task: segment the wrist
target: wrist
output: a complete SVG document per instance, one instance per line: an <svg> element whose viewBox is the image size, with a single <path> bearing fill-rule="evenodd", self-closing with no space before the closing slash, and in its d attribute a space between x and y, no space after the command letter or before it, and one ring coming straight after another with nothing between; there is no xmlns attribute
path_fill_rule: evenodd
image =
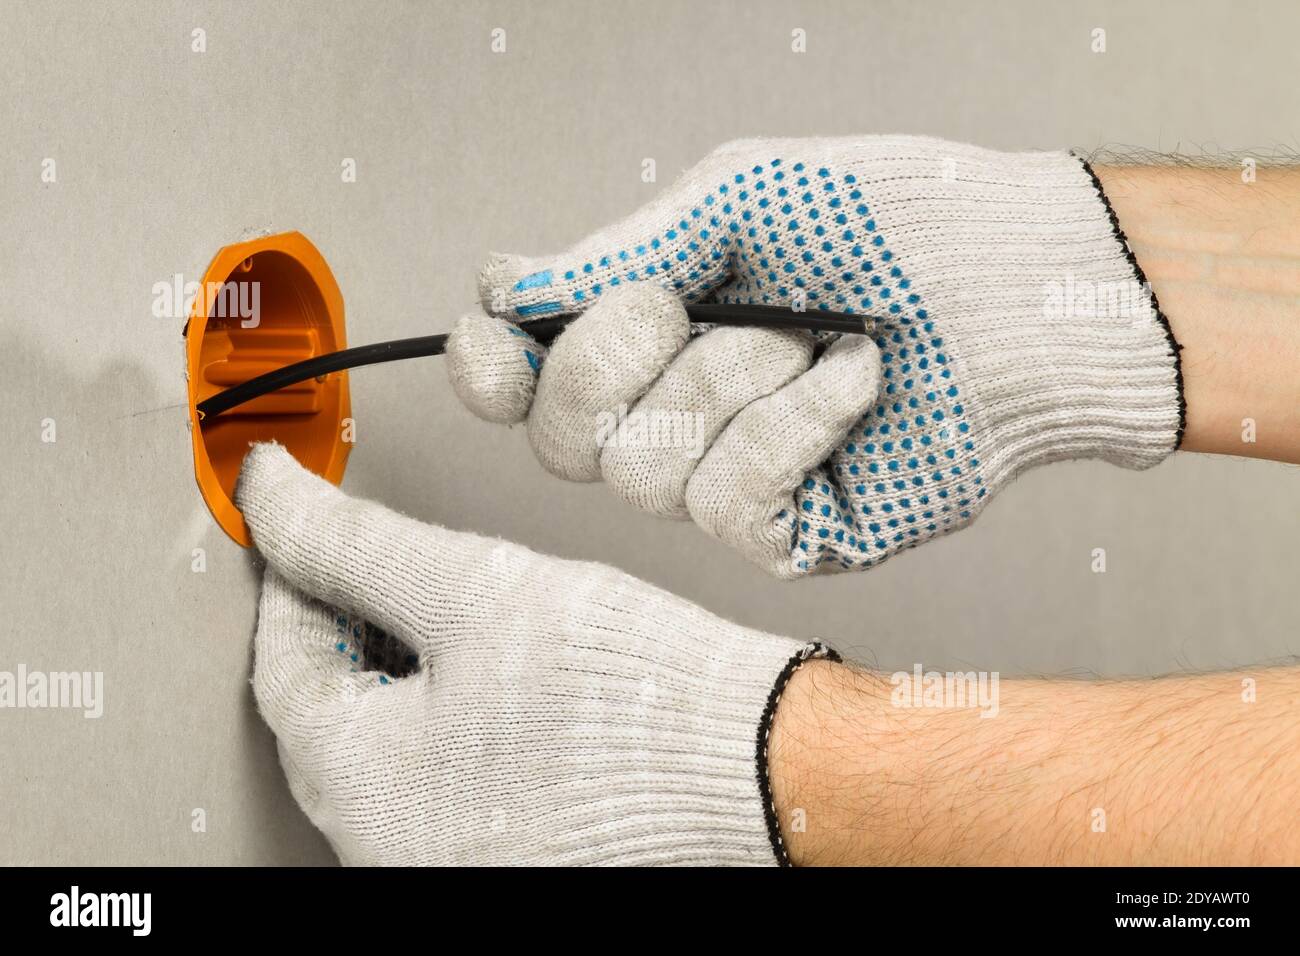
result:
<svg viewBox="0 0 1300 956"><path fill-rule="evenodd" d="M1268 691L1246 703L1239 674L1137 681L1009 680L1000 683L995 711L896 700L886 675L812 660L791 678L774 720L769 751L772 793L791 861L798 865L1154 865L1294 863L1296 852L1290 809L1297 784L1293 712L1300 697L1300 677L1294 669L1265 670L1251 678ZM1224 816L1225 805L1241 811Z"/></svg>
<svg viewBox="0 0 1300 956"><path fill-rule="evenodd" d="M1183 450L1300 462L1300 407L1291 370L1300 356L1300 236L1300 170L1261 168L1256 177L1244 178L1239 169L1131 166L1099 166L1095 171L1180 345L1187 413Z"/></svg>
<svg viewBox="0 0 1300 956"><path fill-rule="evenodd" d="M772 799L782 837L791 862L797 866L864 861L869 851L871 822L860 809L873 803L872 790L885 776L870 767L872 730L880 725L881 704L888 705L888 690L876 675L830 660L810 660L795 671L785 688L772 723L768 751L768 768Z"/></svg>
<svg viewBox="0 0 1300 956"><path fill-rule="evenodd" d="M1135 685L1080 682L1005 681L996 710L908 703L886 674L812 660L791 679L774 719L769 754L773 801L791 862L797 865L1005 865L1071 862L1133 862L1133 834L1091 846L1077 837L1087 831L1093 807L1115 804L1104 791L1124 766L1124 752L1115 752L1114 741L1135 739L1148 715L1143 689Z"/></svg>

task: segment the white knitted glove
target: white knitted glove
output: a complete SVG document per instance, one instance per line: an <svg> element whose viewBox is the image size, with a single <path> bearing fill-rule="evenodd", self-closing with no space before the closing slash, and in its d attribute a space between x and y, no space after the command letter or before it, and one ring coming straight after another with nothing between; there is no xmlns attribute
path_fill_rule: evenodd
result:
<svg viewBox="0 0 1300 956"><path fill-rule="evenodd" d="M554 559L509 543L430 526L345 494L304 469L279 445L256 445L245 462L235 497L267 564L257 632L254 688L259 706L276 739L294 797L346 864L760 864L786 862L766 780L766 733L782 687L804 659L831 654L826 648L741 628L607 566ZM415 657L406 676L390 677L371 667L401 659L398 641Z"/></svg>
<svg viewBox="0 0 1300 956"><path fill-rule="evenodd" d="M752 140L726 144L639 212L552 258L493 257L479 278L483 303L494 315L462 318L448 344L448 370L460 398L478 415L500 423L527 420L530 439L545 468L567 479L608 481L623 498L662 515L687 516L779 577L870 566L910 546L969 523L993 493L1027 467L1059 459L1094 457L1137 469L1160 462L1181 439L1183 409L1177 347L1088 165L1068 153L1001 153L929 138L867 137L850 139ZM690 339L678 300L785 304L878 317L874 348L847 335L816 362L806 335L721 327ZM588 308L547 351L505 320ZM665 423L692 421L692 441L665 440ZM624 427L604 427L622 407Z"/></svg>

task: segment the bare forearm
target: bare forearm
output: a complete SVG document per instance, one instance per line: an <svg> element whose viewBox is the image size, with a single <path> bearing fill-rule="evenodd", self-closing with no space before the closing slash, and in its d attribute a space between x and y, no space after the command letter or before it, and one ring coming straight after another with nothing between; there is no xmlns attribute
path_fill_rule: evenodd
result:
<svg viewBox="0 0 1300 956"><path fill-rule="evenodd" d="M1253 182L1244 182L1240 168L1209 169L1172 167L1099 167L1095 170L1180 345L1187 416L1183 450L1300 462L1300 169L1259 169Z"/></svg>
<svg viewBox="0 0 1300 956"><path fill-rule="evenodd" d="M888 677L844 666L814 661L797 672L787 688L775 721L770 749L773 790L782 827L795 863L848 864L1228 864L1300 862L1300 835L1294 826L1296 797L1300 794L1300 670L1286 669L1137 681L1001 680L996 716L981 717L981 709L896 706Z"/></svg>

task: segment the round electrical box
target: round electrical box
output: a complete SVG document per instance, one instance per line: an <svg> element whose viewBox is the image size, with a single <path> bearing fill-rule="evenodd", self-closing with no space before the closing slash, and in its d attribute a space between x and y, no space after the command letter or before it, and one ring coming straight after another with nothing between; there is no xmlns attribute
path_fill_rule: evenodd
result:
<svg viewBox="0 0 1300 956"><path fill-rule="evenodd" d="M257 398L220 414L203 418L196 405L223 390L279 367L346 348L344 301L324 257L304 235L291 231L220 248L205 274L185 330L189 409L196 479L205 502L221 528L242 546L252 545L250 533L232 497L244 457L252 443L273 440L285 446L303 466L336 484L342 479L351 445L347 426L351 424L347 371L331 373Z"/></svg>

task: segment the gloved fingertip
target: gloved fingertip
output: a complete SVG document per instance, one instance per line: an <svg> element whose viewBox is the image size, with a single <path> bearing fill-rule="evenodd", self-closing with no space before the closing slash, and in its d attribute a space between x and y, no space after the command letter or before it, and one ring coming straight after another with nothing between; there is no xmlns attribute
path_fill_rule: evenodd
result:
<svg viewBox="0 0 1300 956"><path fill-rule="evenodd" d="M498 424L516 424L527 417L536 390L537 376L548 350L521 329L498 318L481 314L468 314L461 318L448 338L445 355L449 379L459 399L478 417Z"/></svg>
<svg viewBox="0 0 1300 956"><path fill-rule="evenodd" d="M511 254L492 252L479 272L478 285L481 304L488 314L513 319L533 317L554 313L560 310L559 288L554 269L547 266L547 262Z"/></svg>
<svg viewBox="0 0 1300 956"><path fill-rule="evenodd" d="M481 305L490 314L495 314L507 308L506 292L513 283L508 277L514 270L511 264L515 257L494 251L488 255L477 276L477 283Z"/></svg>
<svg viewBox="0 0 1300 956"><path fill-rule="evenodd" d="M850 416L856 418L874 403L880 389L882 364L879 348L869 335L844 335L830 346L820 361L827 364L828 378L837 383L839 393L846 397L845 407L849 410Z"/></svg>
<svg viewBox="0 0 1300 956"><path fill-rule="evenodd" d="M253 444L245 458L234 491L233 499L243 516L256 545L268 562L283 571L299 533L301 522L320 511L328 500L341 494L336 487L302 466L286 447L273 441Z"/></svg>
<svg viewBox="0 0 1300 956"><path fill-rule="evenodd" d="M234 502L247 517L249 512L257 512L259 504L273 488L302 469L287 448L274 441L253 443L243 462L233 495Z"/></svg>

